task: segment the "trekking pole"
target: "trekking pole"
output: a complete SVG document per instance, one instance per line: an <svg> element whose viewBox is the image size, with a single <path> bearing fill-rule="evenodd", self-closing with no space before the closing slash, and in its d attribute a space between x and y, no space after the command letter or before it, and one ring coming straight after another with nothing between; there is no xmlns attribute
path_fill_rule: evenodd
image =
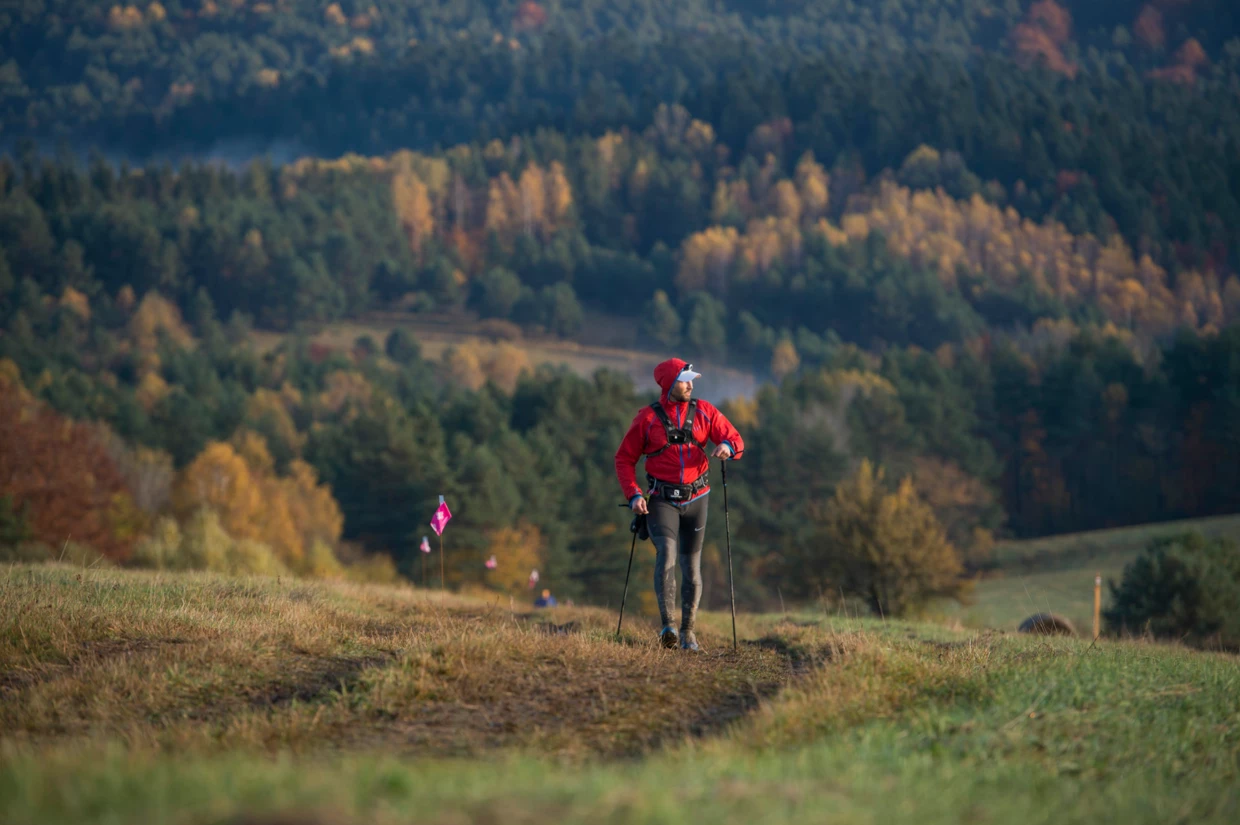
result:
<svg viewBox="0 0 1240 825"><path fill-rule="evenodd" d="M727 492L726 467L726 460L721 459L721 466L724 497L725 527L731 605L732 625L735 652L738 646L737 640L736 623L735 595L733 578L732 557L730 546L730 529Z"/></svg>
<svg viewBox="0 0 1240 825"><path fill-rule="evenodd" d="M633 537L624 588L620 609L616 635L619 642L625 604L627 597L627 593L637 537L638 529L632 529Z"/></svg>

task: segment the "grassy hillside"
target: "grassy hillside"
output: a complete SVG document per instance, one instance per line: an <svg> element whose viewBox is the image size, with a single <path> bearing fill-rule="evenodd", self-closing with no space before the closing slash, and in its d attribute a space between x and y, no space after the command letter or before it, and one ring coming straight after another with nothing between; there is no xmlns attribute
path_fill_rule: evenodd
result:
<svg viewBox="0 0 1240 825"><path fill-rule="evenodd" d="M978 583L971 606L945 605L942 609L968 626L1014 630L1023 619L1036 612L1049 611L1070 618L1080 632L1089 633L1092 621L1094 576L1100 574L1103 579L1103 605L1108 604L1109 590L1106 584L1110 579L1119 580L1126 565L1153 539L1193 529L1207 536L1240 539L1240 514L1114 529L1083 532L1030 540L1003 542L995 550L996 574Z"/></svg>
<svg viewBox="0 0 1240 825"><path fill-rule="evenodd" d="M835 617L742 616L740 653L729 651L726 617L711 615L702 637L708 652L695 658L653 647L651 624L634 619L620 644L610 638L613 614L580 608L539 612L404 589L13 565L0 574L0 818L7 822L396 822L682 822L689 812L712 822L935 822L1234 821L1240 799L1240 659L1173 648L954 632L932 625L862 622Z"/></svg>

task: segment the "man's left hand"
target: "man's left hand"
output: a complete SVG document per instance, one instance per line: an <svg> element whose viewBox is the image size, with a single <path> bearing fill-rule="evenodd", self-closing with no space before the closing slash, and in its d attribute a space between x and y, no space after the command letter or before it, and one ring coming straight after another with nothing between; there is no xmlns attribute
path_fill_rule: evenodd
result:
<svg viewBox="0 0 1240 825"><path fill-rule="evenodd" d="M723 459L729 459L733 453L727 445L721 444L716 446L711 456Z"/></svg>

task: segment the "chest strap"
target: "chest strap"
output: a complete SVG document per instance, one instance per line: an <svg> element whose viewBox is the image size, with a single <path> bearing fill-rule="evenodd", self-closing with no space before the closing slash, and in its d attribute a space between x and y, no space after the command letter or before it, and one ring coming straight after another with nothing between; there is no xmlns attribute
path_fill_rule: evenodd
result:
<svg viewBox="0 0 1240 825"><path fill-rule="evenodd" d="M688 402L688 407L683 426L678 428L674 426L670 418L659 401L652 403L651 407L663 425L668 441L659 449L651 453L645 454L647 459L659 455L670 447L692 444L705 452L706 441L698 442L693 438L693 427L697 406L697 400L693 399Z"/></svg>

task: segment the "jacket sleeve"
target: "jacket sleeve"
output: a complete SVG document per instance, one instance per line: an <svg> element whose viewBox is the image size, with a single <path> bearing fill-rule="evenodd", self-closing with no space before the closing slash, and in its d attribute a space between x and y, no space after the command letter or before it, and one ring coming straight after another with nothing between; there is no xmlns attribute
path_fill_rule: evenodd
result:
<svg viewBox="0 0 1240 825"><path fill-rule="evenodd" d="M636 482L636 465L643 455L646 443L646 433L649 415L643 409L634 419L622 441L615 456L615 468L621 489L627 501L632 501L633 497L642 494L642 489Z"/></svg>
<svg viewBox="0 0 1240 825"><path fill-rule="evenodd" d="M712 405L710 412L709 440L717 445L726 444L732 451L731 460L740 460L745 448L744 442L740 434L724 414Z"/></svg>

